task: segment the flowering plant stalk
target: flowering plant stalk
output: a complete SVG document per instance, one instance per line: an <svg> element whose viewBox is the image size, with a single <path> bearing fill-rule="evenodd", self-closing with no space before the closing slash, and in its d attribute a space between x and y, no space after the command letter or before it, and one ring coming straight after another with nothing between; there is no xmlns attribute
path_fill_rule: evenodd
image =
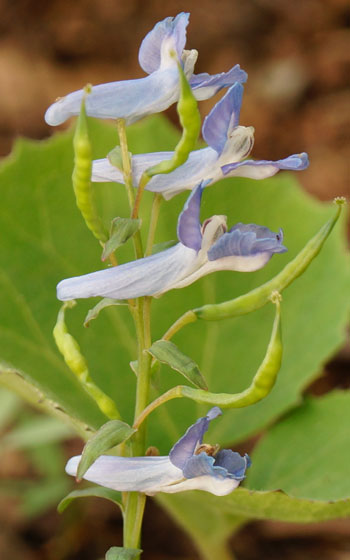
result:
<svg viewBox="0 0 350 560"><path fill-rule="evenodd" d="M160 340L154 340L151 328L152 299L172 290L186 287L205 275L222 270L248 274L265 266L273 256L286 252L282 229L275 233L263 225L237 223L228 229L226 215L215 215L200 221L201 202L209 186L224 176L241 176L259 179L274 175L279 169L302 170L309 164L305 152L275 162L247 160L253 144L253 128L238 125L246 73L236 65L230 71L212 76L193 73L197 52L184 50L188 14L181 14L158 23L143 41L139 54L140 64L149 75L143 79L91 86L60 99L47 110L46 121L57 125L71 115L79 115L74 141L75 157L73 184L77 205L87 226L103 248L102 259L113 266L83 275L64 279L57 286L57 296L63 302L54 331L55 341L69 368L109 420L87 443L81 456L70 458L66 468L68 474L91 481L114 492L108 496L122 508L124 523L124 548L113 547L108 558L138 558L141 552L141 529L146 497L158 492L173 493L196 489L209 492L217 496L227 495L238 487L251 463L249 457L202 441L211 421L221 415L221 408L247 407L265 398L273 389L282 360L281 313L281 292L303 272L317 255L337 220L342 204L340 200L335 215L282 271L265 284L238 298L189 310L171 325ZM275 315L265 355L249 387L237 394L211 392L195 362L171 341L174 335L189 323L200 320L217 321L251 312L266 304L274 305ZM134 420L132 427L123 421L116 403L93 382L78 343L68 331L64 312L74 305L74 299L103 297L91 312L95 318L104 306L126 304L134 321L137 355L132 367L136 376ZM152 448L147 450L147 420L150 413L173 398L185 398L212 406L205 415L195 422L164 457ZM149 114L161 111L176 101L183 136L173 151L131 155L127 142L127 125ZM109 233L95 206L92 181L113 181L124 184L129 205L129 216L119 216L114 219ZM191 191L178 218L176 244L159 252L152 252L162 199L168 199L185 190ZM101 160L93 161L87 116L116 119L119 145ZM191 385L178 385L151 400L151 387L154 370L163 362L181 374ZM221 89L227 90L204 121L202 132L208 147L196 150L201 125L196 101L214 96ZM153 192L154 196L149 230L142 235L142 202L145 189ZM135 259L121 265L115 251L131 238Z"/></svg>

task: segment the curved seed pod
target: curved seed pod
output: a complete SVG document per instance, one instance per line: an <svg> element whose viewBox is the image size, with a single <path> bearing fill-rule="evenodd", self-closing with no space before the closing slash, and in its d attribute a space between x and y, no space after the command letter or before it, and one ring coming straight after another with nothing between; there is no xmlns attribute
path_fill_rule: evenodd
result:
<svg viewBox="0 0 350 560"><path fill-rule="evenodd" d="M90 376L86 360L81 353L79 345L72 335L68 331L65 321L65 310L74 306L75 302L71 301L65 303L59 311L56 324L53 330L53 335L58 349L62 355L67 365L72 372L79 380L84 388L93 398L103 413L111 419L120 419L120 415L113 400L102 391L93 381Z"/></svg>
<svg viewBox="0 0 350 560"><path fill-rule="evenodd" d="M74 150L74 168L72 176L73 187L77 205L83 217L88 228L99 241L103 242L107 241L108 236L98 215L94 204L92 187L91 183L92 161L92 149L88 134L87 119L85 105L85 97L91 90L91 86L85 86L85 94L82 100L80 113L78 118L73 142Z"/></svg>
<svg viewBox="0 0 350 560"><path fill-rule="evenodd" d="M254 404L267 396L271 391L276 381L278 373L280 369L282 358L282 346L280 316L280 305L281 297L279 293L275 291L271 294L269 299L276 307L276 311L271 336L265 356L249 387L240 393L235 394L223 393L214 393L186 386L178 386L171 389L150 404L139 417L134 424L134 428L138 428L148 414L162 404L171 399L185 397L200 403L216 405L225 408L239 408L248 406Z"/></svg>
<svg viewBox="0 0 350 560"><path fill-rule="evenodd" d="M326 240L331 232L339 217L342 207L345 203L345 199L338 198L334 200L338 207L335 214L305 246L295 258L285 266L283 270L272 279L261 286L235 299L218 304L206 305L196 309L192 310L198 319L209 320L218 320L248 313L257 309L268 303L271 292L276 291L281 292L303 273L312 261L318 254Z"/></svg>
<svg viewBox="0 0 350 560"><path fill-rule="evenodd" d="M169 340L181 329L188 324L192 323L199 319L204 320L220 320L246 314L262 307L269 301L270 294L274 291L282 292L286 288L305 271L315 257L317 256L336 223L340 215L342 208L346 202L345 197L339 197L334 200L338 207L335 214L304 247L292 261L286 265L282 271L269 281L249 292L232 300L217 304L208 304L196 309L189 310L175 321L162 338L164 340Z"/></svg>
<svg viewBox="0 0 350 560"><path fill-rule="evenodd" d="M180 62L178 66L180 85L180 96L177 105L177 109L182 129L182 136L176 147L172 158L161 162L146 170L141 179L140 184L147 183L154 175L169 173L184 163L187 159L189 154L194 148L199 135L201 124L201 119L196 98L193 93Z"/></svg>

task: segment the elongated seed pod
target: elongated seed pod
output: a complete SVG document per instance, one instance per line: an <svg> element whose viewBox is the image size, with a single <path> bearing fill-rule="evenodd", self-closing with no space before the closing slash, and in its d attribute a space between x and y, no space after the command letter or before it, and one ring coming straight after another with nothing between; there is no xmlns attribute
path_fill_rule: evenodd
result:
<svg viewBox="0 0 350 560"><path fill-rule="evenodd" d="M108 237L94 204L91 180L92 164L92 150L89 138L85 105L85 96L83 96L80 113L78 118L73 142L74 150L74 168L72 176L73 187L77 205L81 213L88 228L99 241L103 242L107 241ZM85 91L88 96L89 90L87 85Z"/></svg>
<svg viewBox="0 0 350 560"><path fill-rule="evenodd" d="M182 135L180 140L175 148L173 157L169 160L163 161L145 171L148 180L155 175L169 173L184 163L187 159L189 154L194 148L200 132L201 120L197 101L180 63L178 63L178 67L180 83L180 93L179 100L177 104L177 110L182 130Z"/></svg>
<svg viewBox="0 0 350 560"><path fill-rule="evenodd" d="M203 320L219 320L248 313L257 309L268 303L270 295L273 291L281 292L303 273L315 257L317 256L336 223L339 217L342 208L345 203L345 199L340 197L335 199L337 206L337 210L335 214L303 248L294 259L285 266L283 270L272 279L264 284L246 294L232 300L217 304L208 304L196 309L192 310L196 317Z"/></svg>
<svg viewBox="0 0 350 560"><path fill-rule="evenodd" d="M65 303L59 311L56 324L53 330L53 335L58 349L62 355L67 365L72 372L79 380L84 388L96 402L102 412L110 419L120 419L120 414L113 400L102 391L93 381L90 376L87 363L80 350L79 344L68 331L65 321L65 310L74 306L75 302L71 301Z"/></svg>
<svg viewBox="0 0 350 560"><path fill-rule="evenodd" d="M200 403L215 405L225 408L241 408L254 404L267 396L271 391L276 381L279 370L281 365L283 348L281 334L280 307L281 295L277 292L273 292L270 296L270 301L275 304L276 309L274 322L270 339L265 356L249 387L240 393L235 394L223 393L215 393L182 385L174 387L153 401L143 412L135 422L134 428L138 428L148 415L159 406L170 400L177 398L185 397Z"/></svg>

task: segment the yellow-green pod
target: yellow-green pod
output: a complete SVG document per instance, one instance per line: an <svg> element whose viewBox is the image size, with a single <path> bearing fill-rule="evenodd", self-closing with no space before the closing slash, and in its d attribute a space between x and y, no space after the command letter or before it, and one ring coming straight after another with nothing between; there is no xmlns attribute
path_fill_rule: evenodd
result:
<svg viewBox="0 0 350 560"><path fill-rule="evenodd" d="M90 376L86 360L82 354L79 345L72 335L68 331L65 321L65 310L75 305L75 301L70 301L63 304L58 314L57 321L53 331L53 335L58 349L62 355L67 365L72 372L79 380L84 388L95 401L104 414L111 419L120 419L120 414L113 400L102 391L93 381Z"/></svg>
<svg viewBox="0 0 350 560"><path fill-rule="evenodd" d="M173 157L169 160L163 161L145 171L144 175L140 183L147 183L150 178L158 174L165 174L174 170L186 161L190 153L195 147L199 135L201 124L201 119L196 98L193 94L191 87L187 79L183 69L179 62L178 67L180 83L180 93L179 100L177 104L177 110L182 130L182 136L175 149Z"/></svg>
<svg viewBox="0 0 350 560"><path fill-rule="evenodd" d="M342 207L345 203L345 198L338 198L334 200L338 207L335 214L305 246L295 258L285 266L283 270L272 279L261 286L235 299L218 304L208 304L191 311L198 319L209 320L219 320L245 314L258 309L268 303L270 295L273 291L281 292L303 273L320 251L323 245L331 232L339 217ZM189 314L187 319L194 319Z"/></svg>
<svg viewBox="0 0 350 560"><path fill-rule="evenodd" d="M170 400L177 398L185 397L200 403L220 406L223 408L241 408L254 404L267 396L271 391L276 381L279 370L281 365L283 348L281 334L280 307L281 295L277 292L273 292L270 296L270 301L275 304L276 310L271 336L265 356L249 387L245 390L238 394L220 393L215 393L186 386L177 386L171 389L152 402L143 412L135 422L134 428L138 428L148 415L159 406Z"/></svg>
<svg viewBox="0 0 350 560"><path fill-rule="evenodd" d="M103 242L107 241L108 237L94 204L92 187L91 183L92 161L92 149L88 133L87 117L85 106L85 94L82 100L80 113L78 118L73 141L74 151L74 168L72 177L73 187L77 205L83 217L88 228L99 241ZM85 91L87 96L91 90L91 86L86 86Z"/></svg>

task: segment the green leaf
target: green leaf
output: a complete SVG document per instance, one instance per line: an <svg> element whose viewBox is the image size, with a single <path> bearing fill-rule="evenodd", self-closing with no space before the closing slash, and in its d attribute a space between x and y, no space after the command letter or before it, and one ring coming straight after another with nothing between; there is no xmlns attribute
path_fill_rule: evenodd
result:
<svg viewBox="0 0 350 560"><path fill-rule="evenodd" d="M96 304L93 308L89 310L86 317L84 321L84 325L85 327L89 327L91 321L97 318L100 312L107 307L110 307L122 305L128 305L127 302L121 301L116 300L108 298L104 298Z"/></svg>
<svg viewBox="0 0 350 560"><path fill-rule="evenodd" d="M120 492L102 487L95 486L79 490L75 490L71 492L64 498L60 502L57 507L58 512L61 513L70 505L72 501L78 498L97 497L107 499L111 501L117 505L122 509L122 497Z"/></svg>
<svg viewBox="0 0 350 560"><path fill-rule="evenodd" d="M118 217L112 220L111 229L109 238L104 247L101 259L105 261L109 256L112 253L122 245L127 242L129 238L133 236L135 232L139 230L141 226L141 219L124 218Z"/></svg>
<svg viewBox="0 0 350 560"><path fill-rule="evenodd" d="M156 360L166 364L176 371L177 371L197 387L205 390L207 389L207 385L196 363L182 352L180 350L174 343L163 340L159 340L152 344L148 351Z"/></svg>
<svg viewBox="0 0 350 560"><path fill-rule="evenodd" d="M124 422L117 420L111 420L101 427L86 444L83 451L81 460L80 460L77 471L77 479L80 480L88 469L100 455L126 440L136 431Z"/></svg>
<svg viewBox="0 0 350 560"><path fill-rule="evenodd" d="M137 558L142 552L142 550L140 549L133 549L121 547L111 547L107 552L105 558L105 560L133 560Z"/></svg>
<svg viewBox="0 0 350 560"><path fill-rule="evenodd" d="M175 520L191 537L204 558L210 560L220 556L219 551L226 549L225 542L238 527L254 519L269 519L297 523L308 523L340 518L346 518L350 516L350 500L340 500L335 502L315 501L291 497L280 491L253 491L240 487L227 496L217 497L205 492L186 492L172 495L158 494L156 499L172 516Z"/></svg>
<svg viewBox="0 0 350 560"><path fill-rule="evenodd" d="M248 471L244 485L225 497L218 497L198 492L170 496L158 495L157 499L192 536L200 550L205 549L211 551L216 547L221 546L232 533L233 528L254 519L271 519L283 521L307 523L339 518L350 518L350 480L348 475L350 460L350 437L348 428L350 421L350 392L335 391L325 396L307 400L302 407L295 410L269 431L259 442L252 455L252 465ZM208 524L213 524L213 531L208 531Z"/></svg>
<svg viewBox="0 0 350 560"><path fill-rule="evenodd" d="M292 412L269 431L259 442L252 456L253 466L248 474L247 485L250 489L263 490L281 489L290 495L301 498L329 501L335 501L350 497L350 479L349 475L350 455L350 392L335 391L319 398L308 399L302 406Z"/></svg>

